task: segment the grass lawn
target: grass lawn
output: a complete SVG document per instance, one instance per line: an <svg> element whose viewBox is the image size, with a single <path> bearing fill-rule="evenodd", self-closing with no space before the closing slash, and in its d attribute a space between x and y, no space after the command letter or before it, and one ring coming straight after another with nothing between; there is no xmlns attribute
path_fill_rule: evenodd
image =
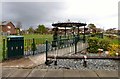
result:
<svg viewBox="0 0 120 79"><path fill-rule="evenodd" d="M29 39L33 39L34 37L35 40L39 40L42 44L43 42L44 41L47 39L48 41L52 41L53 37L52 38L52 34L42 34L44 35L36 34L30 34L28 35L23 35L25 40Z"/></svg>
<svg viewBox="0 0 120 79"><path fill-rule="evenodd" d="M51 40L52 42L52 35L50 34L44 35L46 34L41 35L37 34L33 34L29 35L23 35L24 37L24 49L25 51L30 50L31 50L31 48L33 41L32 39L34 38L35 39L35 43L36 45L43 44L45 43L46 39L50 42Z"/></svg>
<svg viewBox="0 0 120 79"><path fill-rule="evenodd" d="M36 34L26 34L28 35L23 35L25 39L34 38L38 38L51 39L52 37L52 35L50 34L42 34L44 35Z"/></svg>

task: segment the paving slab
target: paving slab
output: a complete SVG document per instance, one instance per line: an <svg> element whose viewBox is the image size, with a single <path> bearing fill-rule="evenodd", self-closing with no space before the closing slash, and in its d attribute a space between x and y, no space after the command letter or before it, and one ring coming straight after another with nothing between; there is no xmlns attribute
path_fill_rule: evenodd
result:
<svg viewBox="0 0 120 79"><path fill-rule="evenodd" d="M80 77L98 77L96 73L92 70L80 70Z"/></svg>
<svg viewBox="0 0 120 79"><path fill-rule="evenodd" d="M70 70L64 69L64 77L80 77L80 75L79 70L74 69L76 70Z"/></svg>
<svg viewBox="0 0 120 79"><path fill-rule="evenodd" d="M12 74L17 71L16 69L12 68L2 68L2 77L8 77Z"/></svg>
<svg viewBox="0 0 120 79"><path fill-rule="evenodd" d="M3 70L2 68L3 72L2 74L4 78L4 79L8 78L6 79L17 79L15 78L20 79L22 78L26 79L30 79L28 78L33 79L35 76L35 79L37 78L38 79L118 79L117 76L118 78L118 73L117 71L113 71L99 70L94 70L96 71L91 70L87 71L89 70L82 70L72 69L74 70L70 69L71 70L67 69L24 69L8 68L3 68Z"/></svg>
<svg viewBox="0 0 120 79"><path fill-rule="evenodd" d="M62 79L63 75L63 70L57 69L58 70L54 69L48 69L47 73L46 73L45 77L61 77Z"/></svg>
<svg viewBox="0 0 120 79"><path fill-rule="evenodd" d="M27 57L36 65L36 66L41 64L45 63L46 56L45 53L41 53L43 54L39 54L32 56Z"/></svg>
<svg viewBox="0 0 120 79"><path fill-rule="evenodd" d="M32 69L17 69L17 71L15 72L13 72L13 74L9 76L9 78L8 79L11 77L26 77L31 73Z"/></svg>
<svg viewBox="0 0 120 79"><path fill-rule="evenodd" d="M27 58L13 59L7 60L3 62L2 61L2 66L5 67L10 67L23 68L28 68L35 67L37 65L34 63L27 57Z"/></svg>
<svg viewBox="0 0 120 79"><path fill-rule="evenodd" d="M118 77L118 71L113 71L101 70L95 70L95 71L98 75L100 77Z"/></svg>
<svg viewBox="0 0 120 79"><path fill-rule="evenodd" d="M44 77L47 71L47 69L36 69L32 70L32 72L27 76L30 77Z"/></svg>

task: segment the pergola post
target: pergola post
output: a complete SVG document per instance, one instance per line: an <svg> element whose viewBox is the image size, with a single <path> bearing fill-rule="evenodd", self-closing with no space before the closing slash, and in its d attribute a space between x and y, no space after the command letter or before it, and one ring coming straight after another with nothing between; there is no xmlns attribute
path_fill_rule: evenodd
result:
<svg viewBox="0 0 120 79"><path fill-rule="evenodd" d="M56 26L54 29L53 41L54 39L56 41L58 38L58 31L57 33L58 29Z"/></svg>
<svg viewBox="0 0 120 79"><path fill-rule="evenodd" d="M79 27L80 26L77 26L78 28L78 36L79 34L79 30L80 32Z"/></svg>
<svg viewBox="0 0 120 79"><path fill-rule="evenodd" d="M64 32L65 30L65 38L66 36L66 25L65 28Z"/></svg>
<svg viewBox="0 0 120 79"><path fill-rule="evenodd" d="M83 38L83 42L84 44L86 40L85 37L85 27L84 25L84 29Z"/></svg>
<svg viewBox="0 0 120 79"><path fill-rule="evenodd" d="M80 32L79 27L80 26L76 26L78 27L78 32L77 37L78 41L80 41L80 37L79 30Z"/></svg>

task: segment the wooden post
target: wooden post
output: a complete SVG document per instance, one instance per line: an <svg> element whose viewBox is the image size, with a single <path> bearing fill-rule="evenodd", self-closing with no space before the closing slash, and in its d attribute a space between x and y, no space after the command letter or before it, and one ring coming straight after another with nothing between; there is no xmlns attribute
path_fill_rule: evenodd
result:
<svg viewBox="0 0 120 79"><path fill-rule="evenodd" d="M86 67L87 67L87 56L85 54L84 59L83 66Z"/></svg>
<svg viewBox="0 0 120 79"><path fill-rule="evenodd" d="M109 59L120 60L120 56L116 57L111 56L107 57L103 56L98 57L100 56L87 56L87 59ZM81 56L56 56L56 59L85 59L85 57ZM48 58L55 59L55 57L53 56L48 56Z"/></svg>
<svg viewBox="0 0 120 79"><path fill-rule="evenodd" d="M103 49L98 49L98 53L100 57L103 51Z"/></svg>

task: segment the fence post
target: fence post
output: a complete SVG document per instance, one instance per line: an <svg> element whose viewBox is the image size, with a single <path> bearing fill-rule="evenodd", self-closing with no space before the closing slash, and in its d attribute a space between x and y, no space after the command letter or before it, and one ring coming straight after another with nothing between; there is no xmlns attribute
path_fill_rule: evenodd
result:
<svg viewBox="0 0 120 79"><path fill-rule="evenodd" d="M3 39L3 49L2 58L3 56L2 60L6 59L5 58L5 52L6 54L5 49L5 39Z"/></svg>
<svg viewBox="0 0 120 79"><path fill-rule="evenodd" d="M47 60L48 52L48 41L46 39L46 59L45 63L47 66L48 62L48 58Z"/></svg>
<svg viewBox="0 0 120 79"><path fill-rule="evenodd" d="M77 52L77 38L75 36L75 55Z"/></svg>

